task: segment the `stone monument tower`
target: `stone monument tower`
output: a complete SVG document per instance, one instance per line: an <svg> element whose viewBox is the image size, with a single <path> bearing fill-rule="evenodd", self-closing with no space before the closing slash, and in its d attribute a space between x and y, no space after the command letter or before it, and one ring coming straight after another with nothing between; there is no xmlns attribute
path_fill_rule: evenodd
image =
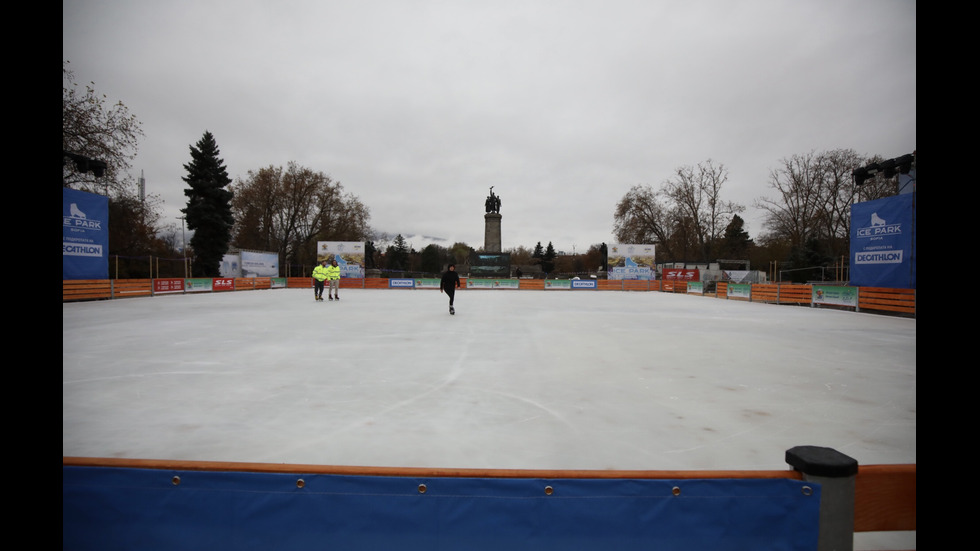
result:
<svg viewBox="0 0 980 551"><path fill-rule="evenodd" d="M501 234L501 216L499 212L501 203L500 197L493 193L493 185L490 188L490 195L486 198L485 230L484 251L490 253L497 253L501 252L502 245Z"/></svg>

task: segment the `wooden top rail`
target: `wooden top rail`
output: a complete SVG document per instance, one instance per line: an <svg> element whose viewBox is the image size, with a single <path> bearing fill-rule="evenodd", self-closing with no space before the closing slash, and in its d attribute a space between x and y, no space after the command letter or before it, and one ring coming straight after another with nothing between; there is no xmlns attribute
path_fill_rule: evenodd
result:
<svg viewBox="0 0 980 551"><path fill-rule="evenodd" d="M235 290L252 290L256 288L255 278L234 278L234 286Z"/></svg>
<svg viewBox="0 0 980 551"><path fill-rule="evenodd" d="M268 277L252 277L248 278L235 278L235 290L271 289L272 285L271 284L272 278Z"/></svg>
<svg viewBox="0 0 980 551"><path fill-rule="evenodd" d="M112 294L113 298L120 298L142 296L152 296L152 280L148 279L118 279L116 280L111 280Z"/></svg>
<svg viewBox="0 0 980 551"><path fill-rule="evenodd" d="M784 478L802 481L802 474L794 470L765 470L755 471L733 470L582 470L506 469L444 468L358 466L199 461L111 458L63 457L63 466L131 468L193 471L279 473L299 473L370 476L444 477L489 478L544 478L597 479L717 479L727 478L770 479Z"/></svg>
<svg viewBox="0 0 980 551"><path fill-rule="evenodd" d="M366 284L366 278L341 278L339 281L339 287L347 289L350 288L365 288Z"/></svg>
<svg viewBox="0 0 980 551"><path fill-rule="evenodd" d="M312 277L308 276L304 277L291 277L287 278L287 288L313 288Z"/></svg>
<svg viewBox="0 0 980 551"><path fill-rule="evenodd" d="M668 292L687 293L687 281L665 280L659 280L663 291Z"/></svg>
<svg viewBox="0 0 980 551"><path fill-rule="evenodd" d="M366 289L387 289L389 285L388 279L380 278L365 278L363 281L363 287Z"/></svg>
<svg viewBox="0 0 980 551"><path fill-rule="evenodd" d="M910 465L881 465L859 466L855 482L855 532L880 531L916 531L916 464Z"/></svg>
<svg viewBox="0 0 980 551"><path fill-rule="evenodd" d="M651 282L648 280L622 280L622 290L627 291L647 291L651 290Z"/></svg>
<svg viewBox="0 0 980 551"><path fill-rule="evenodd" d="M543 279L520 279L519 282L519 289L524 290L544 290L545 286L545 283Z"/></svg>
<svg viewBox="0 0 980 551"><path fill-rule="evenodd" d="M64 280L63 285L63 301L82 300L111 299L111 285L109 280Z"/></svg>
<svg viewBox="0 0 980 551"><path fill-rule="evenodd" d="M623 290L623 280L601 280L597 280L597 290Z"/></svg>
<svg viewBox="0 0 980 551"><path fill-rule="evenodd" d="M753 284L751 289L752 299L753 301L764 302L777 302L779 294L779 284Z"/></svg>
<svg viewBox="0 0 980 551"><path fill-rule="evenodd" d="M809 304L812 302L812 285L794 285L778 285L779 303L786 303ZM753 294L755 289L753 285Z"/></svg>
<svg viewBox="0 0 980 551"><path fill-rule="evenodd" d="M912 314L916 314L916 289L901 289L870 287L858 287L858 310L880 310Z"/></svg>

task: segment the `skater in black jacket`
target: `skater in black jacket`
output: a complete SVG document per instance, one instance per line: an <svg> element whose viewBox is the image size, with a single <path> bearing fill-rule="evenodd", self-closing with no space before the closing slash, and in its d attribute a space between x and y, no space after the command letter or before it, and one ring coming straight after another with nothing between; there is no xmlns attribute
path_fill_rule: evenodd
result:
<svg viewBox="0 0 980 551"><path fill-rule="evenodd" d="M454 300L455 290L460 287L460 280L455 268L455 264L451 263L447 266L447 270L442 276L440 287L440 293L445 292L449 297L449 308L450 314L454 314Z"/></svg>

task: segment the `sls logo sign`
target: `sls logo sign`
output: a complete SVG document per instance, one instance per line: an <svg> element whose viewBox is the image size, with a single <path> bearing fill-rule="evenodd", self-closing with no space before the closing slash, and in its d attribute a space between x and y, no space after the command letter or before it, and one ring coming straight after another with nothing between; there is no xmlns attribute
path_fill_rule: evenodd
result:
<svg viewBox="0 0 980 551"><path fill-rule="evenodd" d="M865 227L861 227L857 229L857 236L860 238L879 238L885 236L901 235L901 224L889 224L876 213L871 213L870 225Z"/></svg>

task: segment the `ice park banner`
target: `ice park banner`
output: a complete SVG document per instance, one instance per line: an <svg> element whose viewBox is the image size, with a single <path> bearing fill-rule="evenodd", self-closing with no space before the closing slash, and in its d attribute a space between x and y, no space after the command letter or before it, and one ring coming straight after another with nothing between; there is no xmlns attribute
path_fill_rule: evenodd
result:
<svg viewBox="0 0 980 551"><path fill-rule="evenodd" d="M851 206L850 281L853 286L901 288L916 289L916 192L855 204Z"/></svg>
<svg viewBox="0 0 980 551"><path fill-rule="evenodd" d="M108 279L108 198L103 196L71 189L63 188L63 279Z"/></svg>
<svg viewBox="0 0 980 551"><path fill-rule="evenodd" d="M365 244L361 242L344 242L318 241L317 246L317 261L336 259L341 271L341 278L363 278L365 267Z"/></svg>
<svg viewBox="0 0 980 551"><path fill-rule="evenodd" d="M655 246L651 244L612 244L607 247L608 280L655 280Z"/></svg>

